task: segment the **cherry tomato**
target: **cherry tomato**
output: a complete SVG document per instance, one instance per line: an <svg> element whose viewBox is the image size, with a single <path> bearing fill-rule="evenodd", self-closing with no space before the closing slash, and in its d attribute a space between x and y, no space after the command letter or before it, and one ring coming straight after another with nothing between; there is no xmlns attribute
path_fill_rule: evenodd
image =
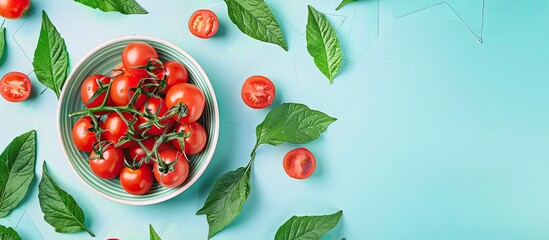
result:
<svg viewBox="0 0 549 240"><path fill-rule="evenodd" d="M161 173L159 169L159 164L155 162L153 167L154 171L154 175L157 181L165 187L173 188L177 187L183 183L187 179L189 172L189 165L187 159L183 153L175 150L168 150L166 151L160 152L161 161L164 161L167 165L173 162L177 162L170 168L168 173Z"/></svg>
<svg viewBox="0 0 549 240"><path fill-rule="evenodd" d="M124 106L128 105L131 99L135 93L131 88L135 88L139 86L140 78L135 76L127 75L123 75L116 77L113 81L111 85L110 92L110 97L114 103L118 106ZM134 105L135 108L138 109L142 107L147 98L146 95L140 95L135 102Z"/></svg>
<svg viewBox="0 0 549 240"><path fill-rule="evenodd" d="M129 149L129 154L132 160L139 162L146 154L145 150L138 144L135 144L134 146ZM155 143L155 139L147 139L142 141L142 144L146 147L148 151L152 151ZM167 150L173 150L173 147L168 143L163 143L158 147L158 151L161 152ZM145 162L150 164L150 161Z"/></svg>
<svg viewBox="0 0 549 240"><path fill-rule="evenodd" d="M147 70L136 68L139 67L144 66L152 59L159 59L157 51L150 44L143 42L132 42L125 47L122 54L122 62L125 67L132 75L137 76L148 76Z"/></svg>
<svg viewBox="0 0 549 240"><path fill-rule="evenodd" d="M316 160L314 156L308 149L304 148L298 148L291 151L286 154L283 161L284 169L289 176L293 178L300 179L304 179L312 175L316 167Z"/></svg>
<svg viewBox="0 0 549 240"><path fill-rule="evenodd" d="M5 75L0 81L0 93L7 101L14 102L21 102L25 100L30 96L32 87L30 80L26 74L18 72L10 72Z"/></svg>
<svg viewBox="0 0 549 240"><path fill-rule="evenodd" d="M123 168L120 174L120 183L126 192L135 195L142 195L147 193L151 188L153 184L153 175L150 165L144 164L138 168L134 170L130 168L126 167Z"/></svg>
<svg viewBox="0 0 549 240"><path fill-rule="evenodd" d="M213 37L217 32L219 27L219 23L217 15L213 12L209 10L199 10L194 13L189 20L188 26L191 33L196 36L200 38L204 38L205 39Z"/></svg>
<svg viewBox="0 0 549 240"><path fill-rule="evenodd" d="M18 19L22 17L26 14L29 9L31 4L30 0L0 0L0 16L10 19Z"/></svg>
<svg viewBox="0 0 549 240"><path fill-rule="evenodd" d="M205 129L199 122L195 122L190 124L178 124L175 129L176 132L181 132L183 131L188 134L190 133L189 137L185 138L184 145L184 151L187 155L191 155L199 153L205 148L207 141L207 134ZM178 140L174 139L171 143L180 151L182 151L181 146Z"/></svg>
<svg viewBox="0 0 549 240"><path fill-rule="evenodd" d="M141 112L146 113L146 108L151 113L156 116L160 118L164 116L168 110L166 107L166 103L164 99L154 98L152 97L147 100L142 108L141 107ZM159 122L166 127L162 128L158 128L158 127L153 125L148 129L144 129L147 133L155 136L163 134L166 128L171 126L175 121L171 118L163 120ZM146 117L139 116L139 123L141 124L149 122L149 119L145 118Z"/></svg>
<svg viewBox="0 0 549 240"><path fill-rule="evenodd" d="M131 75L124 66L123 63L119 63L113 68L111 72L111 76L116 77L116 76L125 75Z"/></svg>
<svg viewBox="0 0 549 240"><path fill-rule="evenodd" d="M98 141L94 132L89 130L94 126L92 125L93 121L92 118L88 116L80 118L76 121L72 129L72 137L75 144L78 149L84 152L91 152L93 149L93 145Z"/></svg>
<svg viewBox="0 0 549 240"><path fill-rule="evenodd" d="M202 114L205 106L205 97L202 91L196 86L192 84L186 83L181 83L175 85L171 87L166 96L166 102L168 109L170 109L175 106L179 103L186 105L188 113L187 116L181 118L177 115L172 117L182 123L190 123L194 122L198 120Z"/></svg>
<svg viewBox="0 0 549 240"><path fill-rule="evenodd" d="M110 84L111 78L100 74L96 74L91 76L84 80L81 89L81 98L83 103L87 108L91 108L100 106L104 101L107 96L107 107L113 104L111 99L112 98L108 97L106 92L101 94L94 100L90 102L90 100L98 90L99 86L98 81L105 85ZM107 114L107 112L96 112L97 115L102 115Z"/></svg>
<svg viewBox="0 0 549 240"><path fill-rule="evenodd" d="M119 140L127 134L128 129L128 125L124 121L121 116L117 113L113 112L108 115L107 116L101 128L106 132L102 133L106 140L111 141L115 146ZM133 128L137 130L138 123L133 115L129 113L126 112L122 113L126 121L130 122L134 121ZM125 143L118 147L123 148L128 148L134 145L136 143L132 141Z"/></svg>
<svg viewBox="0 0 549 240"><path fill-rule="evenodd" d="M275 87L273 83L267 78L262 76L253 76L248 78L243 85L241 95L244 102L250 107L256 109L260 109L265 108L271 105L274 100L275 96Z"/></svg>
<svg viewBox="0 0 549 240"><path fill-rule="evenodd" d="M124 167L124 153L119 148L110 147L104 151L101 157L94 159L97 155L93 151L90 155L89 165L92 170L98 177L106 179L112 179L119 176L120 173Z"/></svg>
<svg viewBox="0 0 549 240"><path fill-rule="evenodd" d="M188 74L187 70L181 63L173 61L166 61L168 62L164 62L165 73L164 71L160 71L157 75L159 79L163 79L165 75L166 77L167 75L166 84L166 88L162 91L165 95L166 94L170 88L179 83L187 83L188 81Z"/></svg>

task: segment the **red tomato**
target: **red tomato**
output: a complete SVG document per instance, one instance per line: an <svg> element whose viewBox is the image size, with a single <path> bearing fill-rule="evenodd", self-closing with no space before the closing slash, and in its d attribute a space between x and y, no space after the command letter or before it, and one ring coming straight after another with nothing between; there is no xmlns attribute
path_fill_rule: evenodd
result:
<svg viewBox="0 0 549 240"><path fill-rule="evenodd" d="M190 124L178 124L175 129L175 131L180 132L184 131L186 133L191 135L185 139L184 144L185 152L187 155L191 155L199 153L205 148L207 141L207 134L205 129L199 122L195 122ZM182 151L181 146L178 140L174 139L171 143L180 151Z"/></svg>
<svg viewBox="0 0 549 240"><path fill-rule="evenodd" d="M143 42L132 42L125 47L122 54L122 62L125 67L132 75L137 76L148 76L147 70L136 68L139 67L144 66L152 59L159 59L157 51L150 44Z"/></svg>
<svg viewBox="0 0 549 240"><path fill-rule="evenodd" d="M134 170L130 168L126 167L123 168L120 174L120 183L126 192L135 195L142 195L147 193L151 189L153 182L153 175L150 165L144 164L138 168Z"/></svg>
<svg viewBox="0 0 549 240"><path fill-rule="evenodd" d="M138 144L135 144L134 146L129 149L129 154L132 160L139 162L146 154L145 150ZM148 151L152 151L155 143L155 139L147 139L142 141L142 143L146 148ZM173 150L173 147L168 143L163 143L158 147L158 151L161 152L167 150ZM148 163L152 163L149 161L145 162Z"/></svg>
<svg viewBox="0 0 549 240"><path fill-rule="evenodd" d="M298 148L291 151L286 154L283 161L284 169L289 176L293 178L300 179L304 179L312 175L316 167L316 160L314 156L308 149L304 148Z"/></svg>
<svg viewBox="0 0 549 240"><path fill-rule="evenodd" d="M141 112L146 113L146 108L151 113L159 118L164 116L168 109L166 107L166 103L164 99L160 99L151 97L146 101L144 105L141 109ZM152 125L146 132L149 134L157 136L163 134L166 128L167 127L161 128L157 128L159 127ZM160 122L161 124L166 126L169 128L175 122L171 117ZM139 115L139 124L147 123L150 120L146 118Z"/></svg>
<svg viewBox="0 0 549 240"><path fill-rule="evenodd" d="M179 103L182 103L187 106L188 114L187 116L181 118L177 115L173 117L181 123L190 123L194 122L198 120L202 114L205 106L205 97L202 91L196 86L192 84L186 83L180 83L170 88L166 96L166 102L168 109L170 109L175 106Z"/></svg>
<svg viewBox="0 0 549 240"><path fill-rule="evenodd" d="M116 77L114 76L125 75L131 75L124 66L123 63L119 63L113 68L111 72L111 76Z"/></svg>
<svg viewBox="0 0 549 240"><path fill-rule="evenodd" d="M77 120L74 125L72 129L72 137L75 144L78 149L85 152L91 152L93 149L93 145L98 141L94 132L89 130L93 127L92 123L93 123L92 117L86 116Z"/></svg>
<svg viewBox="0 0 549 240"><path fill-rule="evenodd" d="M200 38L204 38L205 39L213 37L217 32L219 27L219 23L217 15L213 12L209 10L199 10L194 13L189 20L188 26L191 33L196 36Z"/></svg>
<svg viewBox="0 0 549 240"><path fill-rule="evenodd" d="M127 134L128 129L128 125L124 121L121 116L117 113L113 112L108 115L107 116L104 123L103 122L102 128L105 132L103 134L104 137L115 145L117 144L119 140ZM133 115L129 113L126 112L122 113L126 121L130 122L135 121L132 128L137 129L138 123ZM134 145L136 143L132 141L125 143L118 148L128 148Z"/></svg>
<svg viewBox="0 0 549 240"><path fill-rule="evenodd" d="M253 76L248 78L243 85L241 95L244 102L250 107L256 109L260 109L265 108L271 105L274 100L275 96L275 87L273 83L268 78L261 76Z"/></svg>
<svg viewBox="0 0 549 240"><path fill-rule="evenodd" d="M18 19L22 17L26 14L30 7L30 0L0 0L0 16L10 19Z"/></svg>
<svg viewBox="0 0 549 240"><path fill-rule="evenodd" d="M18 72L10 72L5 75L0 81L0 93L7 101L14 102L21 102L25 100L30 96L32 87L30 80L26 74Z"/></svg>
<svg viewBox="0 0 549 240"><path fill-rule="evenodd" d="M119 148L110 147L103 152L102 157L94 159L97 155L93 151L90 155L89 165L92 170L97 176L106 179L112 179L119 176L120 173L124 167L124 153Z"/></svg>
<svg viewBox="0 0 549 240"><path fill-rule="evenodd" d="M165 187L173 188L177 187L183 183L187 179L189 172L189 165L187 159L183 153L175 150L168 150L166 151L160 152L161 161L163 161L167 164L174 162L176 162L174 166L170 169L168 173L161 173L159 169L159 164L155 162L154 165L154 175L157 181Z"/></svg>
<svg viewBox="0 0 549 240"><path fill-rule="evenodd" d="M84 80L81 89L81 98L83 103L87 108L91 108L100 106L104 101L106 96L108 97L107 101L107 106L112 105L112 100L107 96L106 92L101 94L94 100L90 102L90 100L98 90L99 86L98 81L105 85L110 84L111 78L100 74L96 74L91 76ZM103 115L109 112L96 112L97 115Z"/></svg>
<svg viewBox="0 0 549 240"><path fill-rule="evenodd" d="M110 97L114 103L118 106L125 106L129 104L131 98L134 96L135 92L130 89L135 88L139 86L140 78L138 77L127 75L122 75L115 78L112 83L110 90ZM146 95L140 95L134 104L134 108L138 109L142 107L147 98Z"/></svg>
<svg viewBox="0 0 549 240"><path fill-rule="evenodd" d="M166 88L162 91L165 95L169 89L175 85L179 83L187 83L188 81L188 74L187 70L181 63L173 61L166 61L168 62L164 62L164 64L165 72L161 71L157 75L159 79L163 79L165 75L166 77L167 75L166 84Z"/></svg>

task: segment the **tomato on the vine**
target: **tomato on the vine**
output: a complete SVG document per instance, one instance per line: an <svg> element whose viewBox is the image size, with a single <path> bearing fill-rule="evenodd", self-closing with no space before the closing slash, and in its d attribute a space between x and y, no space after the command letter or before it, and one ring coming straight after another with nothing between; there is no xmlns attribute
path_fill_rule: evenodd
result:
<svg viewBox="0 0 549 240"><path fill-rule="evenodd" d="M252 76L245 81L242 88L241 95L244 102L250 107L256 109L260 109L265 108L271 105L274 100L275 96L275 87L273 83L267 78L263 76Z"/></svg>
<svg viewBox="0 0 549 240"><path fill-rule="evenodd" d="M187 179L189 172L189 166L188 161L185 155L181 152L174 150L168 150L166 151L160 152L160 158L164 163L169 164L175 162L173 166L169 168L167 173L162 173L159 165L156 161L154 164L154 175L157 181L165 187L169 187L172 188L177 187L183 183Z"/></svg>
<svg viewBox="0 0 549 240"><path fill-rule="evenodd" d="M152 114L160 118L164 116L168 110L164 99L155 98L151 97L145 103L141 109L141 113L147 113L147 109ZM147 129L143 131L151 135L157 136L163 134L167 128L171 127L174 122L173 118L168 118L161 121L160 120L160 124L166 126L161 128L154 125ZM149 122L150 120L142 116L139 116L139 123L142 124Z"/></svg>
<svg viewBox="0 0 549 240"><path fill-rule="evenodd" d="M139 168L134 169L127 167L123 168L120 174L120 183L126 192L135 195L142 195L147 193L151 189L153 182L153 174L150 166L146 164L142 164Z"/></svg>
<svg viewBox="0 0 549 240"><path fill-rule="evenodd" d="M101 94L92 101L90 102L91 98L95 95L99 88L99 82L105 85L107 85L111 82L111 78L100 74L96 74L89 77L85 79L82 85L81 90L81 98L83 103L87 108L91 108L100 106L105 100L107 97L107 106L111 106L113 104L111 99L107 94L107 92ZM103 115L108 112L96 112L95 115Z"/></svg>
<svg viewBox="0 0 549 240"><path fill-rule="evenodd" d="M12 102L21 102L25 100L30 96L32 88L31 82L29 78L26 74L19 72L10 72L5 75L0 81L0 93L5 100Z"/></svg>
<svg viewBox="0 0 549 240"><path fill-rule="evenodd" d="M185 138L184 143L184 151L187 155L191 155L199 153L205 148L207 141L207 133L204 127L198 122L196 122L189 124L178 124L175 128L175 132L184 132L191 135L189 137ZM172 144L180 151L182 151L180 143L177 139L173 139Z"/></svg>
<svg viewBox="0 0 549 240"><path fill-rule="evenodd" d="M137 76L148 76L146 69L139 68L147 65L152 58L158 60L159 58L158 54L154 47L147 43L143 42L132 42L125 47L122 54L122 62L124 66L132 75Z"/></svg>
<svg viewBox="0 0 549 240"><path fill-rule="evenodd" d="M304 148L296 148L285 155L283 162L284 170L290 177L298 179L304 179L312 175L316 167L316 160L314 156L308 149Z"/></svg>
<svg viewBox="0 0 549 240"><path fill-rule="evenodd" d="M156 76L160 79L164 79L162 78L166 77L166 86L162 92L162 93L166 94L170 88L177 84L182 83L187 83L188 81L188 72L186 68L181 63L173 61L167 61L165 62L164 63L164 67L165 71L159 71L158 75Z"/></svg>
<svg viewBox="0 0 549 240"><path fill-rule="evenodd" d="M95 152L91 152L89 160L90 167L95 174L99 177L106 179L112 179L118 176L124 167L124 153L119 148L110 147L104 151L101 157L95 157L97 156Z"/></svg>
<svg viewBox="0 0 549 240"><path fill-rule="evenodd" d="M132 160L136 162L139 162L146 155L146 151L139 144L135 144L134 146L129 149L129 154ZM148 151L152 151L154 147L156 139L147 139L142 141L142 143ZM173 150L173 147L168 143L163 143L157 148L158 152L161 152L167 150ZM150 164L150 161L145 162Z"/></svg>
<svg viewBox="0 0 549 240"><path fill-rule="evenodd" d="M188 25L190 32L194 35L200 38L204 38L205 39L213 37L217 32L219 27L219 23L217 15L213 12L209 10L198 10L190 17Z"/></svg>
<svg viewBox="0 0 549 240"><path fill-rule="evenodd" d="M133 129L136 130L138 126L137 120L132 114L125 112L122 113L124 120L118 113L114 112L107 115L101 128L105 131L103 135L105 139L111 141L115 145L125 136L127 135L128 127L125 121L129 123L133 123ZM121 148L128 148L134 145L136 143L133 141L129 141L118 147Z"/></svg>
<svg viewBox="0 0 549 240"><path fill-rule="evenodd" d="M95 134L91 129L93 128L93 122L92 117L86 116L77 120L74 125L72 129L72 135L73 141L78 149L84 152L91 152L93 149L93 145L97 142L97 138ZM98 123L101 124L101 122Z"/></svg>
<svg viewBox="0 0 549 240"><path fill-rule="evenodd" d="M0 0L0 16L4 17L5 18L15 20L13 19L18 19L24 16L28 11L30 7L31 1L29 0Z"/></svg>
<svg viewBox="0 0 549 240"><path fill-rule="evenodd" d="M141 79L138 77L130 75L120 75L113 80L111 85L110 92L110 97L114 103L118 106L127 106L134 95L135 91L131 89L138 87ZM133 105L137 109L141 108L146 100L147 99L146 95L141 94L137 99Z"/></svg>
<svg viewBox="0 0 549 240"><path fill-rule="evenodd" d="M177 84L170 88L166 96L166 102L168 109L170 109L180 103L184 104L187 108L187 116L180 118L177 114L172 118L176 119L179 123L191 123L197 121L201 116L203 112L205 105L205 97L202 91L195 85L187 83L181 83Z"/></svg>

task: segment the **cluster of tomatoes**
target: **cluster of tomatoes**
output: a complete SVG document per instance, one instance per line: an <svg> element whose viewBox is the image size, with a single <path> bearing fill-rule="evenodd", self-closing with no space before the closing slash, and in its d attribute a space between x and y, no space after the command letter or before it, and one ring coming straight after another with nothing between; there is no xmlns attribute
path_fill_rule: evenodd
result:
<svg viewBox="0 0 549 240"><path fill-rule="evenodd" d="M81 97L86 109L71 114L71 116L81 116L73 126L72 135L75 145L79 150L90 153L89 162L91 170L99 177L106 179L119 178L121 186L130 194L139 195L148 193L153 184L153 178L164 187L177 187L184 183L189 174L189 164L186 156L200 153L205 148L207 141L207 130L197 121L201 117L206 103L204 93L196 86L189 83L188 72L181 63L173 61L161 62L154 47L144 42L132 42L126 46L122 54L122 62L113 72L111 77L99 74L93 75L84 80L81 89Z"/></svg>

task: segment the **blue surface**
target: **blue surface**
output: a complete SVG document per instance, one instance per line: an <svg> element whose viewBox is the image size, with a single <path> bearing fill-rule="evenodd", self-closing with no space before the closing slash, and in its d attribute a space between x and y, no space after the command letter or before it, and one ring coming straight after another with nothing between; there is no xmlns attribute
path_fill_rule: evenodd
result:
<svg viewBox="0 0 549 240"><path fill-rule="evenodd" d="M66 41L72 65L100 43L117 37L136 34L158 37L172 42L192 54L208 73L216 91L221 111L221 135L215 157L203 177L190 189L175 199L154 206L136 207L121 205L102 198L88 190L70 169L58 143L55 116L57 101L53 92L49 90L20 105L0 101L2 132L0 148L6 146L12 138L32 128L38 129L38 153L37 176L41 175L41 161L46 160L55 178L67 191L73 194L86 213L87 223L100 239L115 237L123 239L147 239L148 224L152 223L166 239L205 239L208 233L205 216L195 216L217 177L246 163L255 139L255 126L261 122L268 110L251 110L242 103L239 90L246 77L259 74L271 77L277 88L277 102L300 102L339 118L320 139L306 146L317 156L317 172L310 178L301 182L290 178L283 172L282 159L285 153L298 146L260 147L254 169L252 194L237 221L212 239L272 239L278 227L292 215L328 214L340 209L344 210L343 221L326 239L428 239L549 239L549 147L549 72L547 67L549 30L549 2L544 0L515 1L485 0L450 1L426 0L356 1L335 12L336 0L299 1L283 0L267 0L279 20L291 50L287 53L277 46L256 41L240 32L229 20L224 2L217 0L189 1L139 1L151 14L132 16L101 12L70 1L33 1L34 12L23 20L5 22L8 29L8 51L0 68L0 75L13 70L32 73L31 62L40 27L40 10L45 9ZM306 50L304 31L308 2L325 14L337 29L346 60L333 85L318 71ZM0 220L0 224L14 227L28 239L88 239L87 234L58 234L43 220L37 198L38 176L23 203L7 217ZM198 39L187 32L186 21L197 8L209 8L217 13L222 24L217 36L209 40ZM36 93L44 89L39 83L34 83Z"/></svg>

